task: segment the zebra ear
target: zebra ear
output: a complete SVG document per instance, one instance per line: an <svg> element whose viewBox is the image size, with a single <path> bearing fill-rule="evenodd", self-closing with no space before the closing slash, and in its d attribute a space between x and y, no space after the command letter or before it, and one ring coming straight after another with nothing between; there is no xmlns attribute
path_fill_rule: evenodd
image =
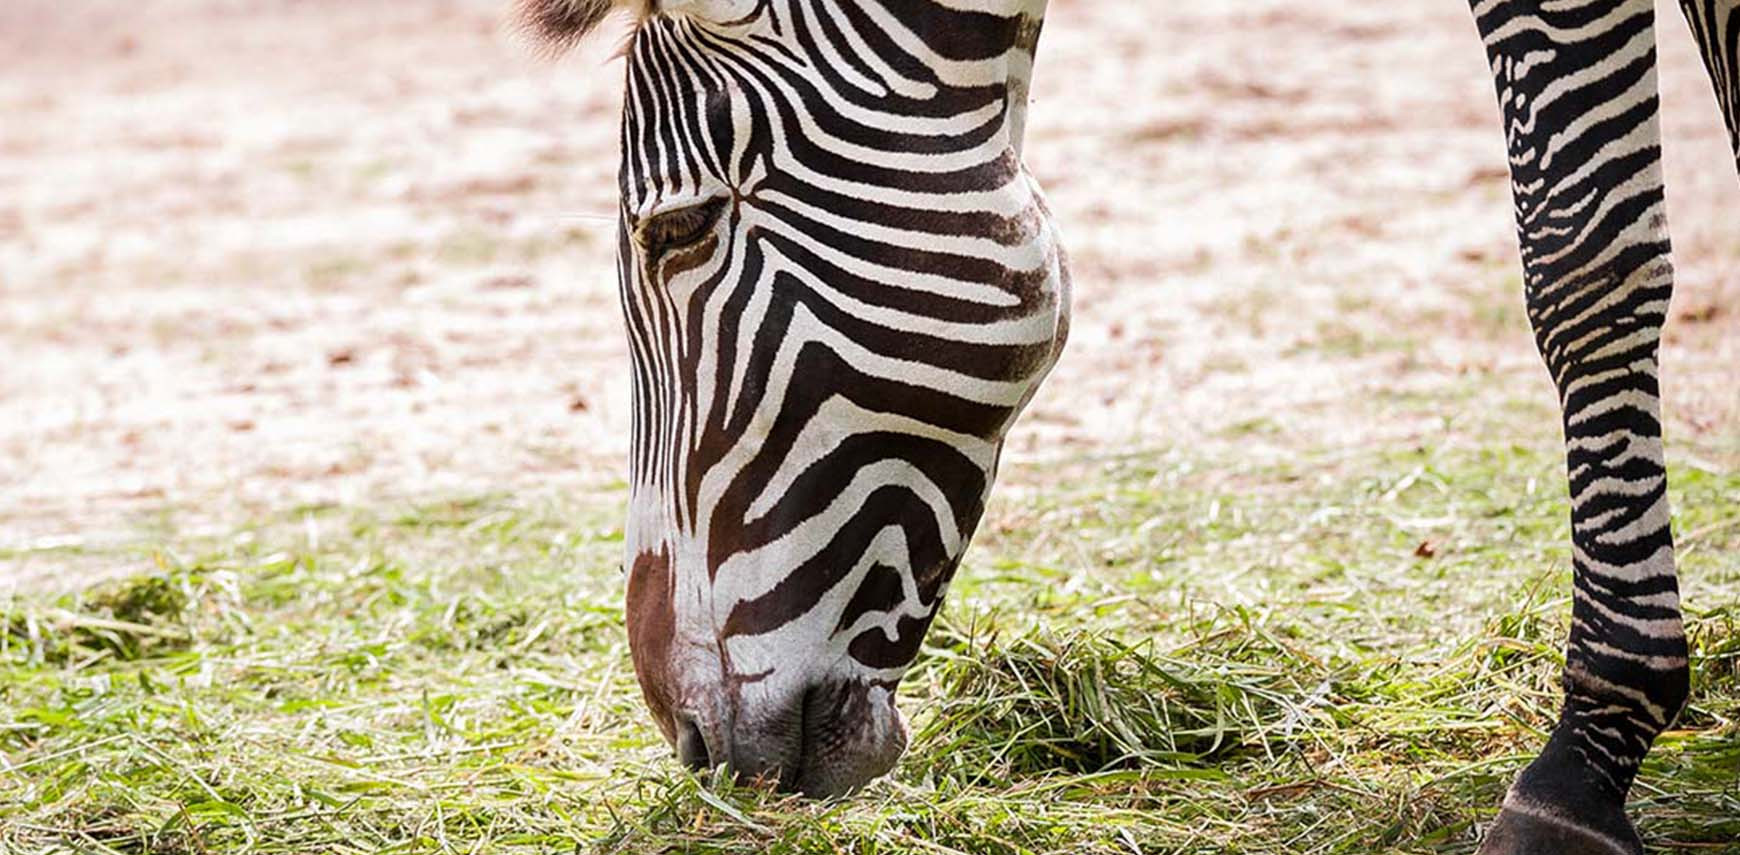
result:
<svg viewBox="0 0 1740 855"><path fill-rule="evenodd" d="M686 14L711 22L725 24L743 20L752 16L761 4L761 0L655 0L651 4L657 12L673 14Z"/></svg>
<svg viewBox="0 0 1740 855"><path fill-rule="evenodd" d="M551 56L557 56L570 50L588 35L612 12L620 10L630 12L638 19L650 14L658 4L657 0L515 0L511 16L512 24L538 52Z"/></svg>

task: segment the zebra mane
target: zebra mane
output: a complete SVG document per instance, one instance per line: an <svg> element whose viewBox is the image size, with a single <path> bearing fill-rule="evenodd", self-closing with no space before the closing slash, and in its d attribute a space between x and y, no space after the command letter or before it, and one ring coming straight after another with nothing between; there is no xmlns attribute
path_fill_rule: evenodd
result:
<svg viewBox="0 0 1740 855"><path fill-rule="evenodd" d="M559 56L571 50L613 12L620 10L629 12L639 19L650 13L657 0L515 0L511 16L512 25L538 52L549 57Z"/></svg>

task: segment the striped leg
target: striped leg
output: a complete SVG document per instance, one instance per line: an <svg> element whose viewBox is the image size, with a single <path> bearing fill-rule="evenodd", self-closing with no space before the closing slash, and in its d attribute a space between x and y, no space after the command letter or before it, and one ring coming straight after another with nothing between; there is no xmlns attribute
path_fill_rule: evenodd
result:
<svg viewBox="0 0 1740 855"><path fill-rule="evenodd" d="M1681 6L1694 37L1700 48L1730 132L1730 139L1740 168L1740 0L1681 0Z"/></svg>
<svg viewBox="0 0 1740 855"><path fill-rule="evenodd" d="M1661 170L1652 0L1473 0L1472 7L1491 60L1508 140L1529 315L1540 350L1558 388L1563 412L1572 510L1574 605L1563 680L1565 699L1559 723L1542 753L1516 780L1482 848L1482 855L1582 855L1643 852L1623 803L1641 759L1683 705L1688 689L1686 650L1677 592L1659 415L1657 349L1672 282Z"/></svg>

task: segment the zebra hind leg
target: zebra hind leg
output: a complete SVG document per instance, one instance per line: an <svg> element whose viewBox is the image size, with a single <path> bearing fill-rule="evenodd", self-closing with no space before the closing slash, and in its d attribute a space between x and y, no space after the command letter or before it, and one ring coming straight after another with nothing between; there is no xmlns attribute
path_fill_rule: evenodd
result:
<svg viewBox="0 0 1740 855"><path fill-rule="evenodd" d="M1681 0L1682 9L1693 36L1699 46L1729 130L1731 145L1736 153L1736 164L1740 168L1740 0Z"/></svg>
<svg viewBox="0 0 1740 855"><path fill-rule="evenodd" d="M1688 668L1670 531L1657 378L1658 342L1673 283L1660 161L1654 18L1651 0L1470 0L1495 76L1509 147L1527 307L1536 342L1561 396L1572 512L1573 610L1563 678L1565 697L1558 724L1540 755L1518 776L1479 852L1483 855L1642 855L1641 841L1623 809L1631 783L1654 738L1671 724L1688 694Z"/></svg>

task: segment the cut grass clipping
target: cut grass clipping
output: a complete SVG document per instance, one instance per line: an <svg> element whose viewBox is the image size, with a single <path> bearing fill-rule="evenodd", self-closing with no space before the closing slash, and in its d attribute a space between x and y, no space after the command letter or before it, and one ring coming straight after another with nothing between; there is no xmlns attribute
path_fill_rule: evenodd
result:
<svg viewBox="0 0 1740 855"><path fill-rule="evenodd" d="M0 603L0 852L189 853L691 852L1014 853L1470 853L1511 777L1553 724L1569 582L1561 548L1566 508L1556 491L1557 450L1501 448L1293 461L1272 467L1147 453L1012 469L902 696L914 739L895 775L846 800L812 803L682 774L645 718L621 628L620 486L601 488L580 502L485 497L388 509L303 508L220 537L173 534L78 558L137 565L141 576L61 596L20 595ZM1645 835L1663 852L1740 852L1740 636L1737 631L1740 478L1681 466L1674 480L1696 683L1692 704L1646 765L1633 799ZM7 562L51 562L64 552L0 554Z"/></svg>

